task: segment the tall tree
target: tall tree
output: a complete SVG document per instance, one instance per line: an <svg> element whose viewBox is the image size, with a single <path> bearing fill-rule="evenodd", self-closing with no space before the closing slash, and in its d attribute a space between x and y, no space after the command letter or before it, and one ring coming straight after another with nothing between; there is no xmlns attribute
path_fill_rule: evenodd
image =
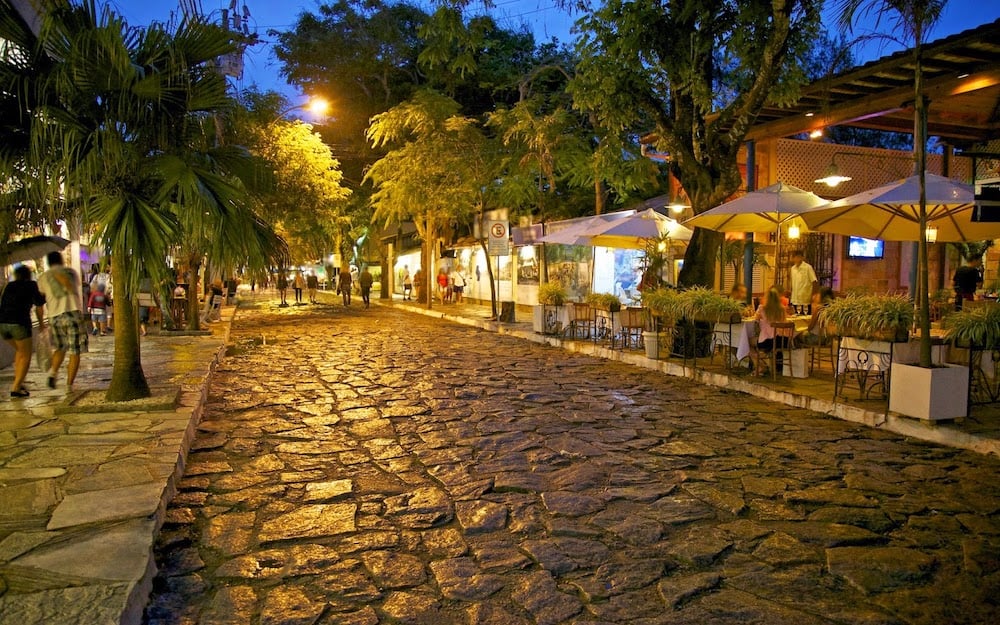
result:
<svg viewBox="0 0 1000 625"><path fill-rule="evenodd" d="M389 149L386 155L374 163L366 176L376 186L371 201L375 209L374 220L384 223L412 220L423 243L423 291L428 294L427 307L431 307L430 286L431 254L443 228L458 222L466 222L482 204L482 173L472 169L478 161L475 155L483 150L485 138L475 120L459 115L459 104L450 98L431 91L419 91L409 100L373 118L367 135L376 147Z"/></svg>
<svg viewBox="0 0 1000 625"><path fill-rule="evenodd" d="M301 121L285 119L280 113L289 108L287 101L275 92L261 93L251 89L240 96L242 104L231 117L236 140L250 149L251 153L259 159L254 191L262 216L272 223L288 244L291 263L296 264L312 262L332 251L339 251L344 225L349 221L344 213L345 202L351 191L344 186L339 162L311 125ZM330 248L332 240L337 249Z"/></svg>
<svg viewBox="0 0 1000 625"><path fill-rule="evenodd" d="M727 2L723 0L642 0L632 1L612 0L581 20L580 64L574 94L578 107L593 112L604 126L617 130L634 130L647 124L657 137L657 148L671 155L671 168L688 193L696 214L721 203L743 184L736 157L752 124L765 103L792 101L805 78L799 61L817 30L821 0L788 0ZM712 285L721 236L713 232L697 229L688 247L679 281L680 285Z"/></svg>
<svg viewBox="0 0 1000 625"><path fill-rule="evenodd" d="M918 219L920 236L918 242L917 283L917 293L919 308L918 320L921 331L919 366L930 368L933 364L930 331L929 275L928 246L926 237L927 221L926 190L927 124L927 100L924 94L923 57L923 44L926 33L939 19L947 0L840 0L838 4L842 27L849 29L858 17L875 17L876 28L884 21L889 21L912 46L914 62L914 118L913 149L919 188L919 200Z"/></svg>
<svg viewBox="0 0 1000 625"><path fill-rule="evenodd" d="M97 241L111 252L115 289L115 355L107 400L123 401L151 394L142 368L138 331L136 299L140 279L148 275L154 282L167 278L166 258L174 244L206 241L200 252L214 259L266 263L283 249L280 241L253 211L243 185L232 173L245 161L239 149L217 146L214 114L230 106L224 78L210 67L215 58L232 50L228 32L199 20L185 21L171 27L155 24L145 29L131 28L109 8L99 9L92 0L76 5L53 0L46 10L37 46L53 63L32 78L33 101L45 104L22 112L30 121L32 150L27 162L62 171L59 182L85 205L84 219L95 227Z"/></svg>

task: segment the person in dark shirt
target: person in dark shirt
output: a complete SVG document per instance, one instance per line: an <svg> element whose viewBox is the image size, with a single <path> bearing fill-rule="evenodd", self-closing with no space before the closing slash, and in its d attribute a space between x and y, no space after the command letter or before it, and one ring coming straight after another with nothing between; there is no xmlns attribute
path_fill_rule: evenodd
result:
<svg viewBox="0 0 1000 625"><path fill-rule="evenodd" d="M14 367L14 376L10 394L11 398L26 398L31 394L22 386L29 368L33 349L31 309L34 305L40 329L44 329L43 307L45 300L32 277L31 269L23 264L14 269L14 280L6 285L0 295L0 337L7 341L15 350Z"/></svg>
<svg viewBox="0 0 1000 625"><path fill-rule="evenodd" d="M955 310L961 310L964 300L973 300L977 289L983 282L983 277L981 271L981 258L970 258L967 265L959 267L956 271L953 278L953 282L956 294L955 299Z"/></svg>

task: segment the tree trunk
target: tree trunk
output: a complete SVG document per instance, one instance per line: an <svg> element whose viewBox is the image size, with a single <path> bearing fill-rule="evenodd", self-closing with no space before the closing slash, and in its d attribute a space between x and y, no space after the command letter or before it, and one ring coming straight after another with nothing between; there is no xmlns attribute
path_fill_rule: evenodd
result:
<svg viewBox="0 0 1000 625"><path fill-rule="evenodd" d="M114 336L114 358L111 379L106 396L106 401L115 402L132 400L151 396L151 392L144 374L141 363L138 317L137 307L133 295L121 287L118 292L113 293L113 305L115 325ZM112 257L112 275L123 276L127 273L124 265L126 254L116 250Z"/></svg>
<svg viewBox="0 0 1000 625"><path fill-rule="evenodd" d="M436 277L432 272L433 247L436 243L435 226L431 218L425 219L423 252L424 256L424 274L423 279L424 283L423 287L427 298L426 305L427 310L433 309L433 293L432 289L436 282Z"/></svg>
<svg viewBox="0 0 1000 625"><path fill-rule="evenodd" d="M916 36L915 49L915 83L914 146L919 187L918 281L919 326L921 334L919 345L919 366L928 368L932 366L932 347L930 333L929 274L928 247L926 236L927 219L926 200L926 135L927 103L922 92L923 83L921 41L919 31Z"/></svg>
<svg viewBox="0 0 1000 625"><path fill-rule="evenodd" d="M719 247L722 241L722 234L701 228L695 228L686 252L683 265L677 281L679 287L704 286L708 288L714 288L715 264Z"/></svg>
<svg viewBox="0 0 1000 625"><path fill-rule="evenodd" d="M200 259L192 253L189 257L188 267L187 312L187 330L196 331L200 329L200 311L198 294Z"/></svg>
<svg viewBox="0 0 1000 625"><path fill-rule="evenodd" d="M491 303L493 319L497 319L499 316L496 286L493 270L488 251L487 241L483 238L480 242L486 262L487 273L490 285L491 295Z"/></svg>

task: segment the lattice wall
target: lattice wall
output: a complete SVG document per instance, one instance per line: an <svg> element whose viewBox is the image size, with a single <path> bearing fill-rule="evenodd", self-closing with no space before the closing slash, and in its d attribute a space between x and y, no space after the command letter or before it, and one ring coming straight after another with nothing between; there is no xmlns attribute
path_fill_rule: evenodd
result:
<svg viewBox="0 0 1000 625"><path fill-rule="evenodd" d="M829 198L839 198L883 185L913 174L913 161L910 153L901 151L847 146L788 139L779 139L774 147L776 159L768 159L768 166L773 168L774 174L770 179L787 183ZM813 181L823 176L836 155L837 165L841 173L854 178L833 188ZM971 181L971 159L964 157L951 157L950 177L958 180ZM944 163L944 156L940 154L929 154L927 171L941 175Z"/></svg>

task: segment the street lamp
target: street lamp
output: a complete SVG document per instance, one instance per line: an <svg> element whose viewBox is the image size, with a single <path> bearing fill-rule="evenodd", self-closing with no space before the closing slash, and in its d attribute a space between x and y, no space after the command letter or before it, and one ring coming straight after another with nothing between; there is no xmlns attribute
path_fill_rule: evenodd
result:
<svg viewBox="0 0 1000 625"><path fill-rule="evenodd" d="M292 105L280 111L270 123L273 124L284 118L287 113L297 109L303 109L307 110L315 116L320 117L325 116L328 112L330 108L329 102L325 99L321 97L312 97L306 102Z"/></svg>

